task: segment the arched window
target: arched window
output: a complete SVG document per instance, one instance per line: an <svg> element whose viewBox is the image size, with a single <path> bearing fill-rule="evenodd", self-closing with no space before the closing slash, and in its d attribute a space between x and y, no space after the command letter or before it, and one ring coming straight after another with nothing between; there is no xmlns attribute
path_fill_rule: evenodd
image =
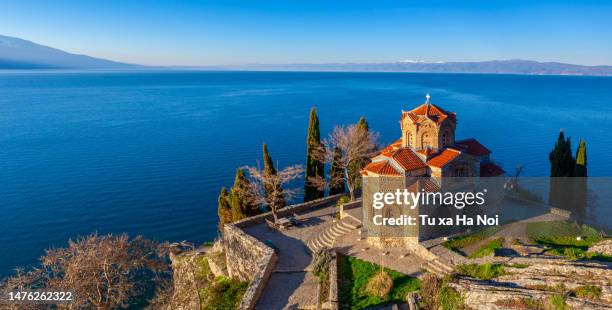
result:
<svg viewBox="0 0 612 310"><path fill-rule="evenodd" d="M408 132L406 135L407 135L407 139L408 143L409 146L413 146L413 138L412 134Z"/></svg>
<svg viewBox="0 0 612 310"><path fill-rule="evenodd" d="M423 149L427 149L425 148L431 147L431 145L429 133L423 133L421 140L421 148Z"/></svg>
<svg viewBox="0 0 612 310"><path fill-rule="evenodd" d="M441 143L443 147L447 146L448 142L448 139L447 132L443 132L442 137L442 143Z"/></svg>

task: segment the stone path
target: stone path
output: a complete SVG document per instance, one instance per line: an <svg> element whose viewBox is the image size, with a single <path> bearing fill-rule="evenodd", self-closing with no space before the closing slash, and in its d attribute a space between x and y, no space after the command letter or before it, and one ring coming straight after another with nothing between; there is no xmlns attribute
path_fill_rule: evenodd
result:
<svg viewBox="0 0 612 310"><path fill-rule="evenodd" d="M312 258L311 252L306 245L305 241L329 228L334 222L336 209L334 203L330 204L317 209L298 214L298 219L303 224L283 231L273 230L262 224L252 226L245 228L245 232L262 241L269 240L278 250L278 260L274 270L257 304L256 309L272 310L316 307L318 303L318 279L308 272L307 268Z"/></svg>

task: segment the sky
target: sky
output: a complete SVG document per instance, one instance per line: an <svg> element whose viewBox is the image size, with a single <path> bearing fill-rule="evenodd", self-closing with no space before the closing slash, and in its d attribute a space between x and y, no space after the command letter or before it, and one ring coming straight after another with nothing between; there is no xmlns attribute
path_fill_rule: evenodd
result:
<svg viewBox="0 0 612 310"><path fill-rule="evenodd" d="M217 65L356 62L361 63L390 62L405 60L444 61L473 61L515 59L562 62L589 65L612 65L612 1L581 1L455 0L442 1L374 0L369 1L317 0L173 1L55 1L1 0L0 5L0 34L25 39L71 52L136 64L196 66L201 65Z"/></svg>

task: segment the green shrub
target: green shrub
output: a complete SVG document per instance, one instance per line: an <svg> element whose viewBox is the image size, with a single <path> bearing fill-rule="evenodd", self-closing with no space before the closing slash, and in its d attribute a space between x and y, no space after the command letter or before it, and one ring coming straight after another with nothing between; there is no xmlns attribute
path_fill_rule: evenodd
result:
<svg viewBox="0 0 612 310"><path fill-rule="evenodd" d="M235 280L225 277L217 277L212 285L202 289L200 293L201 297L205 295L205 299L202 304L202 309L235 309L237 308L242 297L248 286L248 283Z"/></svg>
<svg viewBox="0 0 612 310"><path fill-rule="evenodd" d="M248 282L242 282L225 277L215 277L211 271L208 260L210 254L206 255L199 255L194 258L194 274L197 286L200 292L201 305L203 309L236 309L245 291L248 286ZM221 253L214 255L221 255Z"/></svg>
<svg viewBox="0 0 612 310"><path fill-rule="evenodd" d="M570 309L566 303L566 298L561 294L554 294L547 299L547 309L562 310Z"/></svg>
<svg viewBox="0 0 612 310"><path fill-rule="evenodd" d="M350 198L346 195L341 197L337 200L336 205L338 207L345 204L350 202Z"/></svg>
<svg viewBox="0 0 612 310"><path fill-rule="evenodd" d="M470 277L479 279L484 280L489 280L500 276L505 274L504 266L500 264L484 263L486 264L469 264L461 265L457 266L457 271L462 274Z"/></svg>
<svg viewBox="0 0 612 310"><path fill-rule="evenodd" d="M575 288L572 291L576 297L583 298L591 300L596 300L600 298L602 294L602 289L599 287L592 285L586 285Z"/></svg>
<svg viewBox="0 0 612 310"><path fill-rule="evenodd" d="M447 286L443 286L440 290L438 294L438 304L441 309L447 310L451 310L460 309L464 308L464 299L462 295L458 291L451 287Z"/></svg>
<svg viewBox="0 0 612 310"><path fill-rule="evenodd" d="M502 248L503 244L503 238L498 238L494 240L493 240L479 248L479 249L470 255L469 254L469 258L476 258L485 257L490 255L493 254L496 249Z"/></svg>
<svg viewBox="0 0 612 310"><path fill-rule="evenodd" d="M196 280L197 281L205 283L212 281L214 278L214 276L209 266L208 260L207 256L203 255L199 255L194 258L195 268L194 272Z"/></svg>

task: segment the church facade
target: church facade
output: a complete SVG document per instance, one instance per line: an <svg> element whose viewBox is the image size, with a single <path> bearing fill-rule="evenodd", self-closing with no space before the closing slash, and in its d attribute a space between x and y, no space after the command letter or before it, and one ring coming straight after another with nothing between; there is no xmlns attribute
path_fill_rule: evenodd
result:
<svg viewBox="0 0 612 310"><path fill-rule="evenodd" d="M459 186L457 180L462 180L460 186L477 187L474 181L481 178L503 176L504 170L491 160L491 151L474 138L456 139L457 115L431 103L431 98L427 94L425 103L409 111L402 111L400 122L401 138L381 150L361 172L363 188L363 223L370 223L373 216L382 212L384 217L393 217L403 214L417 216L425 211L417 209L409 210L400 205L390 205L381 210L372 207L374 193L394 192L398 189L413 191L439 191L444 188ZM369 242L380 247L400 246L440 236L448 232L416 226L408 226L387 228L365 224ZM473 183L465 185L466 180Z"/></svg>

